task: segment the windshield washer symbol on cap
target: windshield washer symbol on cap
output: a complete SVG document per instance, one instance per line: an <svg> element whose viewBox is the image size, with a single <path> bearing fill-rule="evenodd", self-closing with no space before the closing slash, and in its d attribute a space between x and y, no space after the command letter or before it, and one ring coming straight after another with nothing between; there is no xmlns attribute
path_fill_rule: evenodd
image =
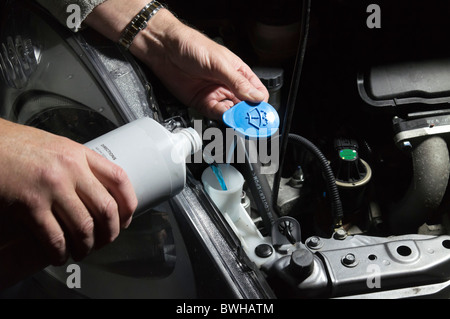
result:
<svg viewBox="0 0 450 319"><path fill-rule="evenodd" d="M247 113L247 115L246 119L248 119L248 123L258 129L259 129L266 126L268 121L266 116L266 112L258 110L257 108L256 108L251 111Z"/></svg>

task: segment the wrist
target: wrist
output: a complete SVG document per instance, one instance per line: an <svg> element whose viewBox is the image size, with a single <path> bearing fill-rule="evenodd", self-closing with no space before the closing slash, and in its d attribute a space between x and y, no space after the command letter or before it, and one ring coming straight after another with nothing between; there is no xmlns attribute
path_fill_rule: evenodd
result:
<svg viewBox="0 0 450 319"><path fill-rule="evenodd" d="M99 32L103 35L115 42L118 42L122 34L122 33L130 22L136 15L150 0L130 0L126 1L120 0L108 0L94 8L84 21L86 24Z"/></svg>
<svg viewBox="0 0 450 319"><path fill-rule="evenodd" d="M151 68L153 68L170 54L170 49L173 47L176 40L180 33L179 30L186 27L183 23L176 18L168 9L160 9L150 20L145 28L138 33L129 49L132 54L145 63Z"/></svg>

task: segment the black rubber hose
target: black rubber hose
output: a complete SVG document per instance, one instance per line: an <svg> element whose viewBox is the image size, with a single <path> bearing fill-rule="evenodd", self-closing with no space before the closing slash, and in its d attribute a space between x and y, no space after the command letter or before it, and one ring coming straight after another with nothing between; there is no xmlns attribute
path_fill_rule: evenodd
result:
<svg viewBox="0 0 450 319"><path fill-rule="evenodd" d="M261 164L258 159L250 159L248 155L251 141L239 138L239 142L241 143L241 147L245 147L246 156L245 157L245 163L235 164L236 167L242 174L247 183L247 185L250 190L257 209L262 219L266 234L270 234L272 226L276 219L278 218L272 204L272 190L265 175L261 173Z"/></svg>
<svg viewBox="0 0 450 319"><path fill-rule="evenodd" d="M307 139L301 136L294 134L288 134L289 141L299 146L303 146L304 147L317 158L324 174L326 182L327 192L329 197L331 201L332 211L334 219L334 223L333 227L335 228L339 226L344 216L342 204L339 193L334 174L329 163L327 159L320 150L320 149Z"/></svg>
<svg viewBox="0 0 450 319"><path fill-rule="evenodd" d="M277 208L276 202L277 203L282 174L282 168L284 164L288 141L288 135L290 131L292 119L296 104L297 97L299 89L302 71L305 57L308 38L310 20L311 0L302 0L302 14L300 39L290 87L286 108L283 120L283 124L280 129L281 138L279 168L274 178L272 197L272 202L276 210Z"/></svg>
<svg viewBox="0 0 450 319"><path fill-rule="evenodd" d="M396 234L400 234L417 233L418 228L427 221L427 218L433 214L439 207L444 197L448 186L450 173L450 162L448 146L445 140L438 136L434 136L427 139L415 146L411 153L414 173L412 182L404 197L390 209L388 219L390 230Z"/></svg>

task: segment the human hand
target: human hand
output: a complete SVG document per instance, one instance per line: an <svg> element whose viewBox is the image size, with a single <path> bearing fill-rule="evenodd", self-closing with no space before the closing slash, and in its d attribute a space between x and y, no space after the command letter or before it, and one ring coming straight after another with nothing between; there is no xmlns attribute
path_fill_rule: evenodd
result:
<svg viewBox="0 0 450 319"><path fill-rule="evenodd" d="M161 12L160 20L154 21L153 28L161 21L172 21L173 25L165 27L167 33L161 40L163 47L163 54L146 54L139 40L149 42L147 32L142 32L142 39L137 38L135 46L131 48L132 52L147 64L171 92L184 103L195 108L206 116L215 119L220 119L223 113L234 105L243 100L254 102L267 101L269 96L267 89L249 67L236 55L225 47L213 41L201 33L181 23L167 12Z"/></svg>
<svg viewBox="0 0 450 319"><path fill-rule="evenodd" d="M254 102L268 101L269 94L266 88L250 68L236 55L225 47L215 42L196 30L185 25L178 20L168 11L164 11L154 17L151 26L135 39L136 44L131 47L131 52L146 63L171 92L181 101L187 105L195 108L209 118L220 119L223 113L234 105L243 100ZM143 48L152 46L153 36L148 34L153 31L152 27L164 31L164 35L160 37L161 55L155 50L149 53ZM159 23L165 24L160 26Z"/></svg>
<svg viewBox="0 0 450 319"><path fill-rule="evenodd" d="M24 224L40 242L48 258L50 264L57 265L63 264L71 254L75 260L80 260L96 248L111 242L118 236L121 228L128 227L137 204L137 199L131 184L125 173L121 168L84 146L68 139L33 128L0 120L0 181L0 202L3 207L0 214L6 214Z"/></svg>
<svg viewBox="0 0 450 319"><path fill-rule="evenodd" d="M225 111L237 103L243 100L254 102L268 101L269 93L265 87L249 66L244 63L237 55L225 47L215 42L196 30L184 24L179 20L168 10L163 9L158 11L156 15L151 18L146 28L138 33L131 46L130 50L135 56L146 64L172 93L176 97L187 106L193 107L209 118L220 119ZM108 0L94 9L84 22L117 43L122 31L140 9L146 4L149 0L131 0L126 2L118 0Z"/></svg>

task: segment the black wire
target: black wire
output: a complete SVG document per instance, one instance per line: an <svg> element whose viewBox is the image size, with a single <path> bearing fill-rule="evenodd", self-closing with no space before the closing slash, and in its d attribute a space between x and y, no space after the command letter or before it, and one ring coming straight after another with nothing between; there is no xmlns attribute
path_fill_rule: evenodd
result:
<svg viewBox="0 0 450 319"><path fill-rule="evenodd" d="M245 163L236 163L235 166L243 174L254 200L258 211L262 219L266 233L270 233L275 220L278 218L272 203L271 190L270 186L265 175L261 173L262 164L261 164L258 158L255 163L249 158L249 154L252 141L239 138L239 142L242 143L242 146L245 150Z"/></svg>
<svg viewBox="0 0 450 319"><path fill-rule="evenodd" d="M290 225L287 225L285 230L284 232L284 236L288 239L290 243L294 245L297 241L295 237L293 235L291 230Z"/></svg>
<svg viewBox="0 0 450 319"><path fill-rule="evenodd" d="M334 173L332 170L328 160L327 159L320 150L320 149L307 139L301 136L294 134L289 134L288 137L290 142L292 142L300 146L304 147L310 152L317 158L322 169L326 180L327 191L329 195L331 202L334 219L334 228L342 221L344 215L343 212L343 208L335 178Z"/></svg>
<svg viewBox="0 0 450 319"><path fill-rule="evenodd" d="M277 209L277 203L282 173L288 141L288 135L290 131L291 123L296 103L305 56L309 30L309 25L311 5L311 0L303 0L302 11L302 20L300 42L296 58L293 75L288 98L286 111L284 117L283 124L280 129L281 139L279 168L274 178L272 198L272 203L275 209Z"/></svg>

